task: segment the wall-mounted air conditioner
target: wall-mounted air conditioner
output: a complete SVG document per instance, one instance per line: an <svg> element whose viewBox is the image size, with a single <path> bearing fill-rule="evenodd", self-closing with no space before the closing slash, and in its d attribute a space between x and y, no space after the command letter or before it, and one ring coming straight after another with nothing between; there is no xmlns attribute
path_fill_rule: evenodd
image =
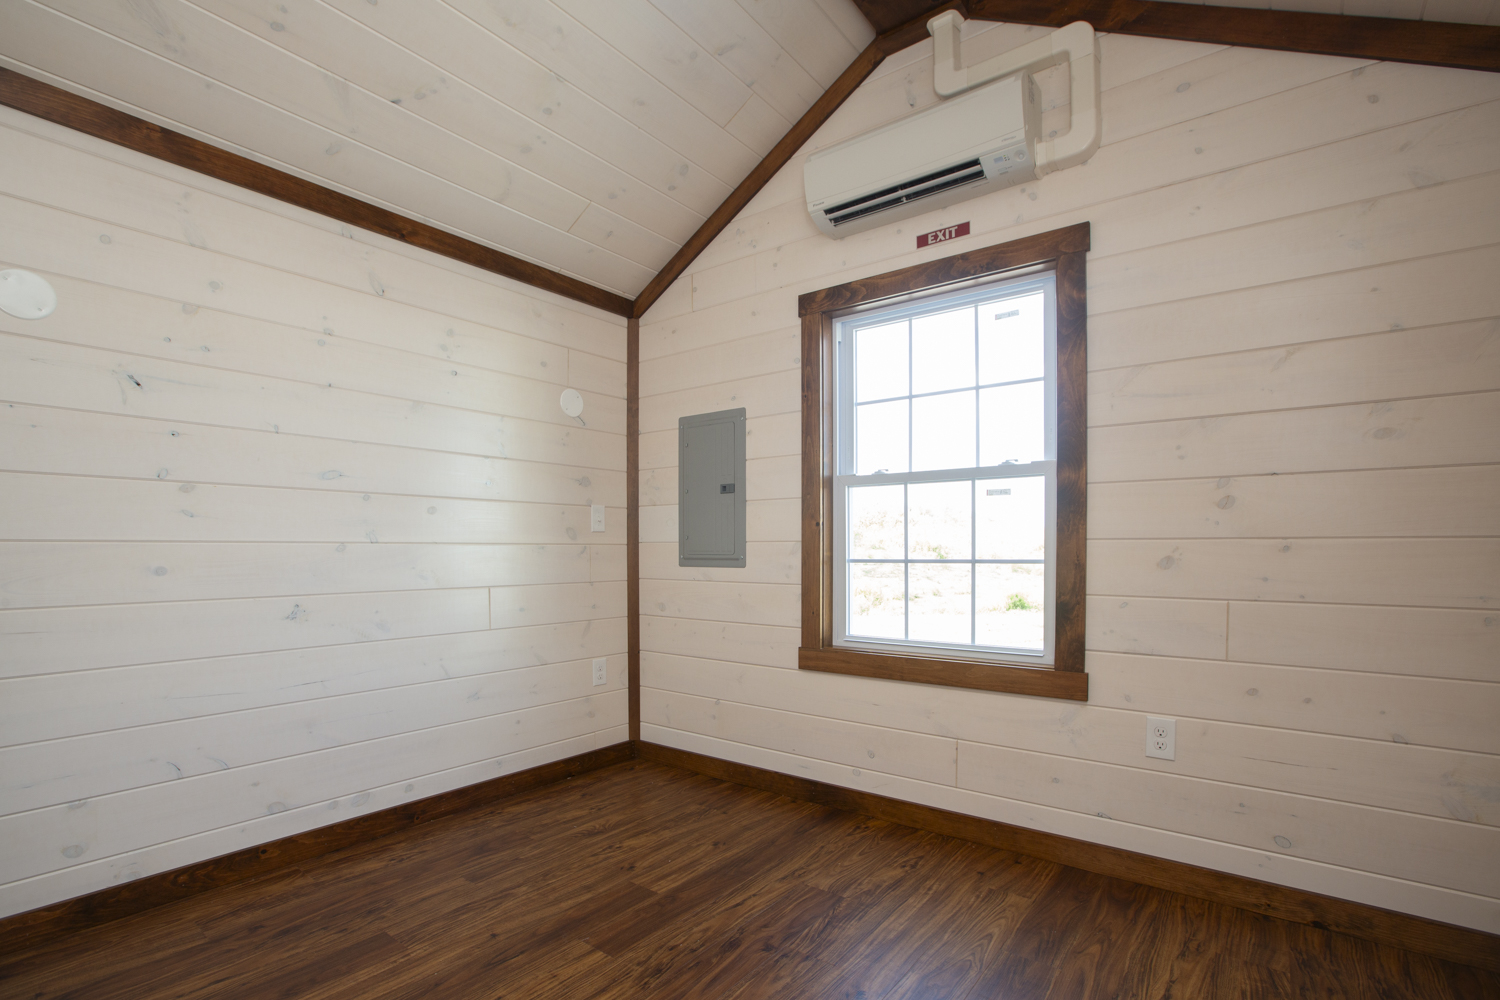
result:
<svg viewBox="0 0 1500 1000"><path fill-rule="evenodd" d="M959 33L963 20L949 11L928 23L935 40L935 85L940 95L956 95L934 106L811 154L803 169L808 211L821 232L838 239L1022 182L1084 161L1097 149L1099 129L1097 57L1092 26L1078 21L1045 37L970 68L961 66ZM1039 121L1038 100L1032 72L1065 60L1070 64L1072 127L1060 140L1038 141Z"/></svg>
<svg viewBox="0 0 1500 1000"><path fill-rule="evenodd" d="M989 84L811 155L803 168L809 212L822 233L838 238L873 228L901 218L953 204L976 195L1035 178L1034 151L1039 116L1034 82L1029 74L1017 74Z"/></svg>

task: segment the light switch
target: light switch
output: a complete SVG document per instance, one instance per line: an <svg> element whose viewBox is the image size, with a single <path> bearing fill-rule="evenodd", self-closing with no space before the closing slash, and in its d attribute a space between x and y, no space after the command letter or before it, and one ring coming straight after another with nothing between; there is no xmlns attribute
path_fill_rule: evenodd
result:
<svg viewBox="0 0 1500 1000"><path fill-rule="evenodd" d="M605 525L605 505L591 505L591 532L603 532L606 530Z"/></svg>

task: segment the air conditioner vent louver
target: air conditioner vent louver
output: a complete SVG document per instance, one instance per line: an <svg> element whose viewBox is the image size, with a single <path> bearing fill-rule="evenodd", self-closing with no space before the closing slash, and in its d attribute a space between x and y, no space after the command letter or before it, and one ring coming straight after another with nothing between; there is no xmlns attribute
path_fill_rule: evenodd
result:
<svg viewBox="0 0 1500 1000"><path fill-rule="evenodd" d="M872 214L890 209L984 179L985 173L980 160L974 159L957 165L823 209L830 224L837 227Z"/></svg>

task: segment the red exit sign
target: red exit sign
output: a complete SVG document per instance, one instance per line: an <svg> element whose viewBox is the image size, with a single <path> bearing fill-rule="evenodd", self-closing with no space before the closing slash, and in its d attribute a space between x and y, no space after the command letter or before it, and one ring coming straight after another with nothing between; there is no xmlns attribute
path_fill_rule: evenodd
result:
<svg viewBox="0 0 1500 1000"><path fill-rule="evenodd" d="M916 239L916 245L918 249L960 237L970 235L970 222L965 222L960 224L920 235Z"/></svg>

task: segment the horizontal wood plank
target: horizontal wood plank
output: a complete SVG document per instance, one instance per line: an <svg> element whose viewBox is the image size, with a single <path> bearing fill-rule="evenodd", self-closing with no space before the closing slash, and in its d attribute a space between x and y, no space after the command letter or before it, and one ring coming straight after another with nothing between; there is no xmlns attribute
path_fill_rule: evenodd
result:
<svg viewBox="0 0 1500 1000"><path fill-rule="evenodd" d="M27 733L7 731L6 739L16 744L0 749L0 792L6 815L49 807L308 754L332 747L384 739L427 729L435 730L484 718L624 691L623 659L617 656L612 684L593 686L589 660L566 660L427 683L128 728L100 727L89 733L59 738L56 728L46 733L46 743L20 743ZM42 711L74 677L55 678L51 698L37 697ZM96 704L94 691L77 699L91 708ZM146 671L134 670L135 679L145 680Z"/></svg>
<svg viewBox="0 0 1500 1000"><path fill-rule="evenodd" d="M0 393L13 402L74 408L122 416L140 416L229 427L317 437L537 461L570 462L594 468L622 470L623 405L617 401L619 421L603 430L513 418L498 422L493 416L462 409L429 405L415 408L397 398L325 385L255 375L22 337L0 331L0 358L4 359Z"/></svg>
<svg viewBox="0 0 1500 1000"><path fill-rule="evenodd" d="M16 677L226 655L255 653L478 631L490 627L488 589L468 589L349 594L302 595L286 598L134 604L8 610L0 613L0 676ZM22 700L14 703L36 709L35 703Z"/></svg>
<svg viewBox="0 0 1500 1000"><path fill-rule="evenodd" d="M654 662L654 654L671 654L705 657L730 662L743 662L795 669L800 632L797 628L693 620L644 615L641 620L643 657L649 662Z"/></svg>
<svg viewBox="0 0 1500 1000"><path fill-rule="evenodd" d="M618 618L390 639L382 642L253 652L90 670L84 673L59 669L30 675L15 673L0 681L7 699L0 713L6 725L6 742L30 742L349 696L521 669L544 663L569 663L597 657L618 658L626 651L626 629L624 616ZM83 666L91 662L81 657L72 665Z"/></svg>
<svg viewBox="0 0 1500 1000"><path fill-rule="evenodd" d="M1271 475L1098 484L1094 486L1090 523L1095 538L1163 537L1167 535L1223 538L1500 536L1500 511L1485 499L1500 493L1500 466L1472 466Z"/></svg>
<svg viewBox="0 0 1500 1000"><path fill-rule="evenodd" d="M866 726L838 719L775 710L742 703L700 697L656 688L643 678L642 693L642 722L681 728L736 742L777 748L795 754L941 784L954 783L955 742L947 738L882 727Z"/></svg>
<svg viewBox="0 0 1500 1000"><path fill-rule="evenodd" d="M1090 380L1090 424L1095 426L1244 412L1255 412L1500 389L1500 350L1491 346L1500 332L1500 318L1488 318L1464 323L1228 354L1091 373Z"/></svg>
<svg viewBox="0 0 1500 1000"><path fill-rule="evenodd" d="M1087 601L1087 649L1212 659L1224 658L1227 640L1228 602L1208 600L1180 600L1090 595Z"/></svg>
<svg viewBox="0 0 1500 1000"><path fill-rule="evenodd" d="M315 490L274 490L261 488L0 472L0 500L11 514L0 531L3 540L208 541L479 543L496 542L543 544L624 544L624 509L607 508L604 532L591 532L589 508L428 497L402 497Z"/></svg>
<svg viewBox="0 0 1500 1000"><path fill-rule="evenodd" d="M468 588L533 583L592 582L590 547L582 543L565 546L406 544L223 543L195 542L0 542L0 607L13 608L259 597L394 590Z"/></svg>
<svg viewBox="0 0 1500 1000"><path fill-rule="evenodd" d="M1352 676L1349 671L1227 662L1099 651L1090 654L1091 704L1174 717L1188 717L1490 754L1500 753L1500 736L1486 719L1500 708L1500 688L1493 683L1377 673Z"/></svg>
<svg viewBox="0 0 1500 1000"><path fill-rule="evenodd" d="M1094 482L1241 476L1500 463L1500 440L1479 431L1500 421L1500 392L1483 393L1335 406L1097 428L1089 431Z"/></svg>
<svg viewBox="0 0 1500 1000"><path fill-rule="evenodd" d="M1100 540L1090 542L1090 584L1097 592L1156 597L1229 599L1493 609L1500 598L1500 538L1432 539L1204 539L1172 541Z"/></svg>
<svg viewBox="0 0 1500 1000"><path fill-rule="evenodd" d="M1228 615L1232 625L1228 647L1230 659L1262 663L1500 682L1500 618L1493 611L1341 605L1316 605L1263 602L1230 602Z"/></svg>
<svg viewBox="0 0 1500 1000"><path fill-rule="evenodd" d="M153 480L181 486L211 484L300 488L366 494L404 494L418 481L429 496L571 505L601 503L620 509L625 503L625 473L621 471L432 452L403 447L283 435L273 429L221 428L184 420L161 419L12 403L0 408L0 431L7 445L2 465L12 471ZM258 454L258 461L247 465L240 456Z"/></svg>

